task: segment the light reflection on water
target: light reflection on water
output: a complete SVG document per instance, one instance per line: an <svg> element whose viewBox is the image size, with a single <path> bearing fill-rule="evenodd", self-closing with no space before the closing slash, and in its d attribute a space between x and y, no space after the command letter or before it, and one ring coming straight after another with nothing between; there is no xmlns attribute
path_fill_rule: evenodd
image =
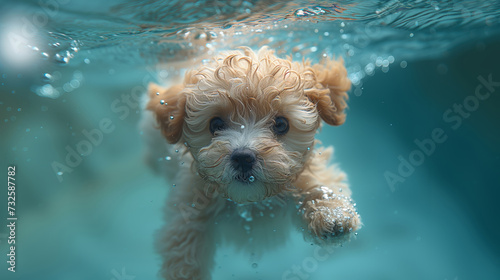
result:
<svg viewBox="0 0 500 280"><path fill-rule="evenodd" d="M364 77L373 75L377 71L387 72L393 63L428 57L435 57L467 40L483 41L498 33L500 4L496 1L380 1L364 1L360 3L353 1L330 2L292 1L141 1L113 1L104 6L85 5L81 2L69 4L67 0L60 0L51 5L38 5L29 1L8 7L3 13L10 16L2 17L3 35L17 34L14 48L4 48L4 56L9 58L26 57L24 48L29 49L31 59L48 71L62 65L78 67L84 64L96 64L111 63L118 65L138 67L160 63L165 64L206 56L222 49L230 49L243 45L257 48L267 44L281 55L292 55L296 59L308 58L318 60L325 56L341 56L345 59L351 78L359 94ZM39 95L53 98L60 96L44 87L43 71L39 75L41 88L32 89ZM55 91L65 92L64 88Z"/></svg>

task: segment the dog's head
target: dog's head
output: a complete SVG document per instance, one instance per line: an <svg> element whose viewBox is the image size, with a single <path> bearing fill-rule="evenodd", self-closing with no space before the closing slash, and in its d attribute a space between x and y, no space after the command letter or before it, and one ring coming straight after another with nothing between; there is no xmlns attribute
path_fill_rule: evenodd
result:
<svg viewBox="0 0 500 280"><path fill-rule="evenodd" d="M262 200L283 191L303 171L314 144L314 136L322 120L331 125L340 125L345 121L346 92L351 87L342 61L329 60L322 64L311 65L307 62L300 63L278 58L268 48L262 48L256 53L245 47L240 51L225 53L215 58L212 63L186 73L184 84L165 89L153 84L149 88L150 100L147 108L154 112L163 134L170 143L184 143L194 158L194 168L206 182L211 191L216 191L238 203L245 203Z"/></svg>

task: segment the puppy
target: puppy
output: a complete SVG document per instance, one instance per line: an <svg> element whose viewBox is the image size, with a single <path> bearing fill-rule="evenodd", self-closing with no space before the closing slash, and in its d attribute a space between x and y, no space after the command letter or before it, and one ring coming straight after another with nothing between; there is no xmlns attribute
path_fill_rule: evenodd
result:
<svg viewBox="0 0 500 280"><path fill-rule="evenodd" d="M336 126L344 123L347 93L351 85L342 61L329 60L312 66L309 61L297 62L276 57L272 51L265 47L255 52L248 48L220 54L209 63L186 73L184 83L165 88L151 83L146 107L149 113L143 120L143 130L148 137L149 155L153 163L163 162L157 168L173 185L168 197L166 211L167 223L157 236L157 248L163 259L161 274L166 279L210 279L216 245L224 240L260 253L260 249L283 243L291 229L289 225L303 231L305 238L321 245L336 244L348 239L361 225L344 173L328 164L333 148L315 148L315 135L322 122ZM158 137L160 130L164 140Z"/></svg>

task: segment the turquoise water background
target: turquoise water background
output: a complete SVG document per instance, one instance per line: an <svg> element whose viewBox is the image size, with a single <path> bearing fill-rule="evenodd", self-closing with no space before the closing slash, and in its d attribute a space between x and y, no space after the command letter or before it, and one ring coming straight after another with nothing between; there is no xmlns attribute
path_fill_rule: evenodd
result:
<svg viewBox="0 0 500 280"><path fill-rule="evenodd" d="M304 241L300 233L295 231L284 246L259 257L224 245L218 247L212 279L449 279L500 279L499 205L500 185L500 22L498 1L321 1L109 1L103 4L97 1L56 0L52 1L2 1L0 13L0 148L1 153L0 192L0 279L83 280L98 279L133 280L156 279L161 261L153 249L153 234L162 224L162 208L171 184L150 170L143 161L144 144L138 126L140 110L134 97L142 94L149 81L166 82L182 74L186 63L201 61L217 51L244 45L256 48L267 44L281 56L291 55L298 60L305 58L317 61L324 55L343 57L352 83L346 124L339 127L324 126L318 137L324 144L335 146L335 160L347 174L364 226L355 239L321 260L315 257L315 247ZM16 165L16 273L7 271L7 168ZM61 171L56 163L65 164L67 154L86 138L85 133L97 130L103 131L103 136L75 167ZM302 276L283 277L295 267L302 267ZM434 136L438 141L427 145L427 154L415 142L429 142Z"/></svg>

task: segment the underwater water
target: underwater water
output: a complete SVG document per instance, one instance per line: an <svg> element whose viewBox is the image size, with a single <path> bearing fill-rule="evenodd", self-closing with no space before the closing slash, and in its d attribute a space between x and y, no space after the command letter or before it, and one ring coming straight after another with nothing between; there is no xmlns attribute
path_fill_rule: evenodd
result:
<svg viewBox="0 0 500 280"><path fill-rule="evenodd" d="M162 209L171 184L150 170L143 160L144 145L138 125L141 114L137 98L144 93L149 82L167 82L184 73L186 63L198 63L220 51L246 45L256 49L266 44L282 57L289 55L296 60L309 59L316 62L325 56L343 57L352 83L346 124L338 127L324 126L318 136L325 146L335 146L335 161L346 172L364 224L357 237L324 258L318 258L314 246L305 241L299 231L293 233L284 246L259 256L219 244L212 279L449 279L500 279L499 203L500 183L500 1L494 1L214 1L133 1L27 0L0 2L0 145L2 168L0 175L0 279L81 280L95 279L130 280L158 279L160 260L153 247L153 234L163 224ZM103 133L79 160L69 156L95 129ZM15 214L11 216L8 209L8 166L15 166ZM16 240L15 272L9 271L10 248L13 232ZM10 217L17 217L15 232L9 228ZM72 165L62 170L59 164L67 165L68 157Z"/></svg>

